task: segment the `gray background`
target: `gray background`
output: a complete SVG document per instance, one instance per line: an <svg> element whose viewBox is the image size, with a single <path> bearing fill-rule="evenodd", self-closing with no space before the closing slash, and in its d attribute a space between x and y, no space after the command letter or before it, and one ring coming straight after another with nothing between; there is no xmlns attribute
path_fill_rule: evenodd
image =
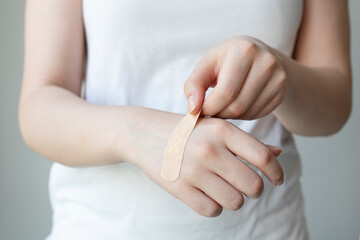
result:
<svg viewBox="0 0 360 240"><path fill-rule="evenodd" d="M17 115L17 108L22 75L23 57L23 41L24 1L0 0L0 144L0 239L8 240L17 239L25 239L29 240L42 239L49 233L51 225L51 211L48 198L47 185L50 162L27 148L22 139L18 128ZM354 88L354 102L352 116L340 133L330 137L322 138L313 138L295 137L303 160L303 175L302 179L308 225L312 239L358 239L360 231L360 176L359 172L360 168L360 95L360 84L359 80L360 72L360 27L360 0L350 0L350 9L352 32L352 56Z"/></svg>

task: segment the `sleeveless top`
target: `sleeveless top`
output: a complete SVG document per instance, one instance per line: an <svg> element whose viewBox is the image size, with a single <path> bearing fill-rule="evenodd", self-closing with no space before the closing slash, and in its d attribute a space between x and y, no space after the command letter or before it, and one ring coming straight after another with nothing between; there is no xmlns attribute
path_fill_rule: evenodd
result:
<svg viewBox="0 0 360 240"><path fill-rule="evenodd" d="M153 108L176 113L187 114L187 104L183 89L184 83L199 59L217 43L234 36L247 35L257 38L291 56L302 17L303 2L299 0L184 0L180 1L158 0L83 0L83 15L88 51L86 76L85 99L90 103L106 105L133 105ZM203 217L154 183L139 169L127 162L104 166L77 168L68 167L54 162L50 172L49 188L51 205L53 210L53 226L47 240L96 240L119 239L134 240L255 239L308 239L308 234L304 215L302 191L299 182L301 171L300 159L292 136L271 113L270 114L263 118L251 121L227 120L265 143L280 147L284 150L278 159L285 172L285 183L279 187L273 186L260 171L254 168L264 180L264 193L257 199L245 198L245 203L241 209L234 211L224 209L220 216L213 218ZM206 93L207 97L211 90Z"/></svg>

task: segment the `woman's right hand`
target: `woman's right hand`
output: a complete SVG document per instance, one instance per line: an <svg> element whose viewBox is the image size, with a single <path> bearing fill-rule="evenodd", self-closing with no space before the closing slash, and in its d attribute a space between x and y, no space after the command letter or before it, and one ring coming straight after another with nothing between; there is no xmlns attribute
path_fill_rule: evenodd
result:
<svg viewBox="0 0 360 240"><path fill-rule="evenodd" d="M250 135L229 122L219 118L199 117L198 121L186 144L179 178L173 182L166 181L159 175L167 142L171 132L184 115L174 114L169 115L164 112L164 116L152 115L153 121L146 121L153 126L146 125L137 126L138 130L132 141L136 146L136 155L131 162L142 170L152 180L168 192L188 205L202 216L212 217L219 216L223 208L234 210L240 209L244 201L243 193L249 197L258 198L263 190L263 180L254 170L234 155L236 155L261 170L264 174L275 186L283 183L284 173L275 156L280 154L281 150L269 145L265 145Z"/></svg>

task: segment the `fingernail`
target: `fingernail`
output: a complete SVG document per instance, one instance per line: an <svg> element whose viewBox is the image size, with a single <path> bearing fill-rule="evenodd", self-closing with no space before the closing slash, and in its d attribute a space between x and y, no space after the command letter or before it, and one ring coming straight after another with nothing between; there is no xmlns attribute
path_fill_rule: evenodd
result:
<svg viewBox="0 0 360 240"><path fill-rule="evenodd" d="M277 157L282 153L282 149L281 149L277 147L273 146L273 147L276 152L274 155Z"/></svg>
<svg viewBox="0 0 360 240"><path fill-rule="evenodd" d="M195 108L195 99L196 101L195 95L190 95L190 97L188 99L188 105L189 113L193 113L192 112Z"/></svg>
<svg viewBox="0 0 360 240"><path fill-rule="evenodd" d="M274 185L279 186L283 184L284 180L285 179L282 179L277 183Z"/></svg>
<svg viewBox="0 0 360 240"><path fill-rule="evenodd" d="M283 150L275 146L273 146L273 148L281 153L282 151Z"/></svg>

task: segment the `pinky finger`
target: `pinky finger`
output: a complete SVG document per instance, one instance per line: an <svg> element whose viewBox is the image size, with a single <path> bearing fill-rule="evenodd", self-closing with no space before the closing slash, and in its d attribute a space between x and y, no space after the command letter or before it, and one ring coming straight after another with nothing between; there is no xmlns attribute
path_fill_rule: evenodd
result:
<svg viewBox="0 0 360 240"><path fill-rule="evenodd" d="M222 206L212 199L202 191L199 189L195 187L189 186L185 186L185 189L183 189L183 193L185 193L181 195L186 197L180 198L178 198L189 206L195 211L199 214L206 217L215 217L220 215L223 209Z"/></svg>
<svg viewBox="0 0 360 240"><path fill-rule="evenodd" d="M256 119L261 118L267 115L273 111L281 102L283 98L282 94L280 93L276 95L267 103L267 104L263 109L254 115L251 119Z"/></svg>

